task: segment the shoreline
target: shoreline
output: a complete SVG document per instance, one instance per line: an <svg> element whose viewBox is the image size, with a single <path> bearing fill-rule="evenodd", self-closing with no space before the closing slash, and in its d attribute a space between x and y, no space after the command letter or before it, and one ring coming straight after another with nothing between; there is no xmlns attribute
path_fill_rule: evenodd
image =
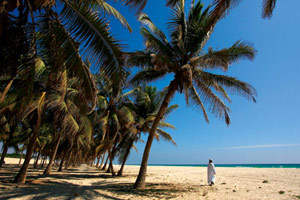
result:
<svg viewBox="0 0 300 200"><path fill-rule="evenodd" d="M271 164L267 163L269 164L215 164L215 167L223 167L236 168L240 167L241 168L285 168L296 169L300 169L300 163L284 163L286 164L279 163ZM152 166L163 167L163 166L170 167L207 167L207 164L148 164L148 166ZM127 164L127 166L140 166L140 164Z"/></svg>
<svg viewBox="0 0 300 200"><path fill-rule="evenodd" d="M44 168L33 169L31 164L28 174L27 182L24 184L14 184L11 181L18 171L19 167L12 163L7 165L0 170L0 199L67 199L114 199L123 200L177 199L189 200L198 199L208 199L237 200L241 199L260 200L278 199L295 200L300 199L300 169L284 168L244 168L216 167L216 183L212 187L207 185L207 171L206 167L153 166L148 166L147 170L146 187L144 190L134 190L133 185L135 181L139 170L139 166L126 165L124 171L124 176L120 177L112 177L111 174L87 165L83 165L60 172L57 172L57 167L53 168L52 175L46 177L42 175ZM119 169L119 165L114 165L115 172Z"/></svg>

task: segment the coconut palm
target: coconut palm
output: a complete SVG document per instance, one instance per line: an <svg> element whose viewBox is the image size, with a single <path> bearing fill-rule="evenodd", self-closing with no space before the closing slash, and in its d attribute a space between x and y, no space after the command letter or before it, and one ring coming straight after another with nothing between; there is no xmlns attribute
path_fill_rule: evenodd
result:
<svg viewBox="0 0 300 200"><path fill-rule="evenodd" d="M146 170L151 147L155 134L157 128L161 119L166 111L171 100L176 92L184 93L187 104L193 103L201 110L206 121L208 122L208 118L205 106L216 116L224 119L226 124L230 124L229 109L222 98L229 102L231 101L226 91L227 89L230 93L242 95L248 99L255 101L255 90L252 86L233 77L211 73L215 69L220 69L226 72L229 65L243 58L254 59L255 50L244 42L238 41L230 47L219 50L214 50L210 47L206 53L203 48L209 38L212 28L216 23L216 19L210 15L210 6L203 9L203 4L199 1L192 5L188 13L185 12L185 1L181 0L173 9L171 18L167 25L170 32L169 41L165 34L155 26L146 14L140 15L140 20L146 27L141 28L141 33L145 40L146 50L127 54L127 66L140 66L143 70L137 73L131 82L152 81L162 77L169 73L174 74L174 78L167 87L167 92L151 128L144 152L139 174L134 187L139 188L145 187Z"/></svg>
<svg viewBox="0 0 300 200"><path fill-rule="evenodd" d="M143 85L138 87L136 91L130 95L130 103L128 103L128 107L135 112L135 119L134 126L129 128L126 136L124 136L118 147L119 157L119 161L121 164L120 170L118 172L118 176L122 176L123 170L131 149L133 148L136 149L133 142L137 142L141 137L141 133L148 134L159 109L165 94L165 91L158 92L156 87ZM172 144L177 145L173 139L170 134L163 130L165 128L176 128L170 124L165 122L165 117L173 111L178 108L178 105L171 105L167 110L163 118L160 122L156 131L155 137L158 141L162 138L167 141L171 142Z"/></svg>

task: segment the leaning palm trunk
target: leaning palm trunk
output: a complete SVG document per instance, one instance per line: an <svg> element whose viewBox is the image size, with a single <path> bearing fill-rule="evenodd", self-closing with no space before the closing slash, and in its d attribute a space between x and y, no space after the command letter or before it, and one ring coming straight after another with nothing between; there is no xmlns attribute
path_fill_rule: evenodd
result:
<svg viewBox="0 0 300 200"><path fill-rule="evenodd" d="M108 154L104 165L102 168L102 170L106 170L106 167L109 159L109 155Z"/></svg>
<svg viewBox="0 0 300 200"><path fill-rule="evenodd" d="M65 151L61 160L60 165L58 171L60 171L61 173L63 166L66 155L66 151Z"/></svg>
<svg viewBox="0 0 300 200"><path fill-rule="evenodd" d="M72 151L71 149L70 154L68 160L65 166L65 170L66 168L67 170L70 165L72 156Z"/></svg>
<svg viewBox="0 0 300 200"><path fill-rule="evenodd" d="M101 160L101 162L98 168L101 169L103 165L105 157L105 153L103 153Z"/></svg>
<svg viewBox="0 0 300 200"><path fill-rule="evenodd" d="M25 159L23 164L19 172L15 178L14 181L16 183L25 183L26 179L26 175L29 165L32 155L36 142L36 140L38 136L39 131L41 123L41 117L38 117L37 123L32 135L30 141L28 145Z"/></svg>
<svg viewBox="0 0 300 200"><path fill-rule="evenodd" d="M100 155L95 158L97 159L96 166L94 167L98 168L100 159Z"/></svg>
<svg viewBox="0 0 300 200"><path fill-rule="evenodd" d="M19 163L18 166L20 166L22 161L23 151L24 150L20 151Z"/></svg>
<svg viewBox="0 0 300 200"><path fill-rule="evenodd" d="M59 134L55 148L52 154L48 165L43 174L46 175L50 175L51 173L51 171L54 159L55 159L58 147L60 142L61 134Z"/></svg>
<svg viewBox="0 0 300 200"><path fill-rule="evenodd" d="M173 80L170 84L168 88L168 91L156 116L150 131L149 134L145 148L143 155L142 161L139 172L138 176L134 185L135 190L136 189L143 189L145 186L146 175L148 160L149 157L152 144L155 134L157 128L168 107L169 104L177 89L176 86L176 80Z"/></svg>
<svg viewBox="0 0 300 200"><path fill-rule="evenodd" d="M4 162L4 160L6 156L8 150L9 138L5 143L3 147L3 149L0 162L0 168L3 166Z"/></svg>
<svg viewBox="0 0 300 200"><path fill-rule="evenodd" d="M37 156L36 159L35 163L34 164L34 168L37 168L38 162L41 152L42 151L39 151Z"/></svg>
<svg viewBox="0 0 300 200"><path fill-rule="evenodd" d="M12 141L13 137L14 129L15 131L15 126L13 126L10 131L9 133L9 137L7 141L5 143L3 147L3 149L0 162L0 168L3 166L4 162L4 160L6 156L8 149L9 146Z"/></svg>
<svg viewBox="0 0 300 200"><path fill-rule="evenodd" d="M130 152L132 145L133 145L134 139L131 139L130 143L128 147L129 148L126 148L125 156L124 157L120 170L118 172L117 176L122 176L125 165L126 162Z"/></svg>
<svg viewBox="0 0 300 200"><path fill-rule="evenodd" d="M113 168L113 162L116 152L117 148L116 150L117 143L117 141L112 149L112 151L110 155L110 164L109 165L108 172L111 172L112 174L112 176L116 176L116 175Z"/></svg>
<svg viewBox="0 0 300 200"><path fill-rule="evenodd" d="M4 100L6 95L11 87L14 80L14 76L9 82L5 88L5 89L2 94L0 93L1 94L0 97L0 105Z"/></svg>

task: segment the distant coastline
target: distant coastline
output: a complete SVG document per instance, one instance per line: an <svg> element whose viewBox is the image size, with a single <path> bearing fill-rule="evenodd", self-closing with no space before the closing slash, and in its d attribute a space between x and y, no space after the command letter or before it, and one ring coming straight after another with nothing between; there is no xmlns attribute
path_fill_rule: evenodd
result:
<svg viewBox="0 0 300 200"><path fill-rule="evenodd" d="M295 163L297 164L215 164L216 167L234 167L251 168L300 168L300 163ZM205 167L208 165L206 164L148 164L148 166L172 166L177 167L175 166L182 167ZM127 164L130 165L135 166L139 166L139 164Z"/></svg>

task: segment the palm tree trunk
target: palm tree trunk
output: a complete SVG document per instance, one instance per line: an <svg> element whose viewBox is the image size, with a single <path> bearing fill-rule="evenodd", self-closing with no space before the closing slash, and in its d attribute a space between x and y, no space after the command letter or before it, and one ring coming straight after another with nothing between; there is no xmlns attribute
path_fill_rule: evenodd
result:
<svg viewBox="0 0 300 200"><path fill-rule="evenodd" d="M21 151L20 152L20 157L18 166L22 165L21 164L23 154L23 150Z"/></svg>
<svg viewBox="0 0 300 200"><path fill-rule="evenodd" d="M69 167L71 162L72 154L73 153L71 149L70 154L68 160L65 166L65 169L69 169L67 168Z"/></svg>
<svg viewBox="0 0 300 200"><path fill-rule="evenodd" d="M51 171L54 159L55 159L58 147L60 143L61 134L59 134L55 148L51 156L49 163L46 168L43 174L46 175L50 175L51 173Z"/></svg>
<svg viewBox="0 0 300 200"><path fill-rule="evenodd" d="M94 167L98 168L100 159L100 155L96 157L97 159L96 166Z"/></svg>
<svg viewBox="0 0 300 200"><path fill-rule="evenodd" d="M76 151L73 163L72 165L73 167L77 165L78 155L77 156L78 151Z"/></svg>
<svg viewBox="0 0 300 200"><path fill-rule="evenodd" d="M37 137L39 132L41 121L41 117L38 117L37 123L30 140L28 146L27 145L27 150L24 162L19 172L15 178L14 181L16 183L25 183L26 179L26 176L29 165L32 155L35 145Z"/></svg>
<svg viewBox="0 0 300 200"><path fill-rule="evenodd" d="M111 169L111 162L112 164L111 157L111 153L112 153L109 149L108 154L108 161L109 163L108 168L106 172L108 173L112 172L110 171Z"/></svg>
<svg viewBox="0 0 300 200"><path fill-rule="evenodd" d="M10 144L11 143L13 138L13 134L15 130L15 126L12 126L10 131L9 133L9 137L7 141L5 143L3 147L3 149L0 162L0 168L2 167L5 162L4 161L5 158Z"/></svg>
<svg viewBox="0 0 300 200"><path fill-rule="evenodd" d="M40 155L41 151L39 151L37 156L36 159L35 163L34 164L34 168L37 168L38 162Z"/></svg>
<svg viewBox="0 0 300 200"><path fill-rule="evenodd" d="M0 97L0 105L4 100L6 95L11 87L13 82L15 78L15 75L9 82L5 88L3 92Z"/></svg>
<svg viewBox="0 0 300 200"><path fill-rule="evenodd" d="M122 176L124 168L126 162L132 146L134 141L134 139L131 139L130 143L127 149L126 150L122 164L120 170L118 172L117 176Z"/></svg>
<svg viewBox="0 0 300 200"><path fill-rule="evenodd" d="M152 144L156 130L164 114L167 109L169 104L177 89L176 81L174 79L170 84L168 88L168 91L157 114L150 131L149 134L145 148L143 155L142 161L139 172L138 176L134 185L135 190L136 189L143 189L145 186L146 175L148 160L149 157Z"/></svg>
<svg viewBox="0 0 300 200"><path fill-rule="evenodd" d="M105 157L105 153L103 153L103 157L102 155L101 162L99 168L103 168L102 167Z"/></svg>
<svg viewBox="0 0 300 200"><path fill-rule="evenodd" d="M63 167L64 162L66 155L67 150L66 152L65 150L61 161L60 164L58 171L61 172Z"/></svg>
<svg viewBox="0 0 300 200"><path fill-rule="evenodd" d="M109 159L109 155L108 154L104 165L102 168L102 170L106 170L106 167ZM109 151L109 150L108 149L108 151Z"/></svg>
<svg viewBox="0 0 300 200"><path fill-rule="evenodd" d="M43 157L41 164L40 164L43 169L45 162L46 164L47 157L46 155L45 157Z"/></svg>
<svg viewBox="0 0 300 200"><path fill-rule="evenodd" d="M112 176L116 176L116 175L113 168L113 161L115 156L117 144L117 143L116 141L112 149L110 156L110 160L109 169L108 167L109 171L107 171L112 173Z"/></svg>

